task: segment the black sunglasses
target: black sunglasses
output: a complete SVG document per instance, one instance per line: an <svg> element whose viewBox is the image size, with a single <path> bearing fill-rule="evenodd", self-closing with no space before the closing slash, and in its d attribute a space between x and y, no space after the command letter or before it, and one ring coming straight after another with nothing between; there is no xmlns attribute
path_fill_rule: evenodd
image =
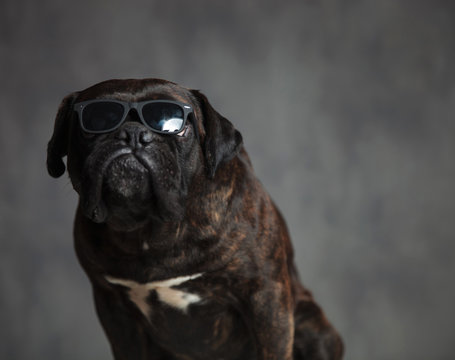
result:
<svg viewBox="0 0 455 360"><path fill-rule="evenodd" d="M113 131L122 125L131 109L135 109L142 123L150 130L158 133L169 134L176 134L180 132L184 129L188 115L193 112L193 108L189 105L178 101L164 100L154 100L138 102L126 102L117 100L103 99L96 99L77 103L74 105L74 109L78 114L81 127L85 132L99 134Z"/></svg>

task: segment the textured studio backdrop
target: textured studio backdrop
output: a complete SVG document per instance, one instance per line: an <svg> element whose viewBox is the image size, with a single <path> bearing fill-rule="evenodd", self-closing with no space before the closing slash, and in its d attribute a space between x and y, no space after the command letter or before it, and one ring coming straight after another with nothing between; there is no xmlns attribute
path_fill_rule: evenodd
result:
<svg viewBox="0 0 455 360"><path fill-rule="evenodd" d="M455 6L453 1L393 0L198 1L44 0L2 0L0 7L0 196L0 360L33 359L111 359L107 341L95 316L89 283L77 262L72 245L72 221L77 199L67 177L56 180L48 176L45 167L45 154L58 104L64 95L109 78L160 77L203 91L216 109L232 121L241 132L258 175L282 211L292 234L300 275L342 335L346 345L346 360L454 359L455 281Z"/></svg>

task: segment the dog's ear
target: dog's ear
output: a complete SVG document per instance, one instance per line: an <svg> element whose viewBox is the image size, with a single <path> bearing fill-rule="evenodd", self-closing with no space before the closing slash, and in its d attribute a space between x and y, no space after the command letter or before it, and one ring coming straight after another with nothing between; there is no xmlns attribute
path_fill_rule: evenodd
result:
<svg viewBox="0 0 455 360"><path fill-rule="evenodd" d="M60 105L56 116L53 134L48 144L47 153L47 165L48 173L53 177L57 178L64 174L66 168L62 158L67 155L69 135L69 121L73 113L73 106L78 93L72 93L63 99Z"/></svg>
<svg viewBox="0 0 455 360"><path fill-rule="evenodd" d="M241 149L242 143L242 137L239 131L236 130L231 122L218 113L210 104L206 96L197 90L192 90L193 95L195 96L199 104L203 117L203 124L205 131L205 135L203 145L203 150L207 166L208 176L213 178L218 167L222 164L227 162L235 157Z"/></svg>

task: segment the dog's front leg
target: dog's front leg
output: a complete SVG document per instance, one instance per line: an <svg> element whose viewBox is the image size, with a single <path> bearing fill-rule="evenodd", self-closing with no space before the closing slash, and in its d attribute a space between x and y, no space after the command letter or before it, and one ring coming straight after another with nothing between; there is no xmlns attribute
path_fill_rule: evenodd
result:
<svg viewBox="0 0 455 360"><path fill-rule="evenodd" d="M125 299L115 292L98 286L94 286L94 296L97 314L110 343L113 355L115 360L165 360L169 359L163 351L157 346L153 342L147 332L147 327L142 323L141 314L126 306L125 305Z"/></svg>
<svg viewBox="0 0 455 360"><path fill-rule="evenodd" d="M272 282L254 293L250 298L251 313L252 317L250 323L256 345L257 356L258 360L292 360L292 355L294 331L294 318L292 308L292 302L290 293L283 284L276 282Z"/></svg>

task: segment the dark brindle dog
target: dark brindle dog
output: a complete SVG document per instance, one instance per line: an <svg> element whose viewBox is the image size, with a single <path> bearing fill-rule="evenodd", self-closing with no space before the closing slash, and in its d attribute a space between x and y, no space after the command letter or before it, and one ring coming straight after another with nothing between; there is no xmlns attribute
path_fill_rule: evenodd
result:
<svg viewBox="0 0 455 360"><path fill-rule="evenodd" d="M163 80L115 80L104 82L65 97L57 114L54 132L48 147L48 170L52 176L59 177L66 171L62 157L67 156L67 167L73 185L80 197L74 232L77 255L93 286L97 313L110 342L115 359L235 359L280 360L303 359L341 359L343 349L341 340L307 290L300 284L293 260L293 251L284 220L254 174L240 134L229 121L216 112L202 94Z"/></svg>

